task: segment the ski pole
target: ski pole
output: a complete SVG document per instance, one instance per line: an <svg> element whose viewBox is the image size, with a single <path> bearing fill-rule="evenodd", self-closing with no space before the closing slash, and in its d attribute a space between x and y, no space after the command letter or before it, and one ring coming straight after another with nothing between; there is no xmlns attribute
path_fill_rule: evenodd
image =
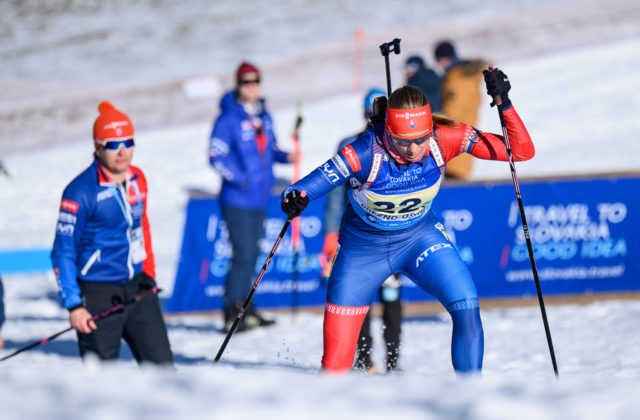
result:
<svg viewBox="0 0 640 420"><path fill-rule="evenodd" d="M278 236L253 285L249 293L245 299L231 327L227 333L224 340L213 361L214 365L218 363L231 337L244 317L248 306L250 302L276 251L288 228L291 223L292 219L288 218L284 224Z"/></svg>
<svg viewBox="0 0 640 420"><path fill-rule="evenodd" d="M500 95L495 95L494 100L498 110L501 125L512 177L520 212L522 225L527 246L538 298L550 354L554 372L557 378L559 374L548 321L547 317L537 269L533 251L532 242L530 236L528 225L526 220L525 211L522 199L510 145L503 111L500 106L502 102Z"/></svg>
<svg viewBox="0 0 640 420"><path fill-rule="evenodd" d="M156 286L125 301L101 312L91 317L90 321L96 321L105 318L122 309L128 305L139 301L150 295L159 293L161 290ZM38 346L46 344L59 336L73 329L71 326L48 336L48 337L30 344L17 350L10 354L1 358L0 361L3 361L12 357L20 353L31 349Z"/></svg>
<svg viewBox="0 0 640 420"><path fill-rule="evenodd" d="M292 303L292 315L294 322L297 315L299 295L298 294L298 279L299 281L298 265L300 249L300 218L296 218L292 221L291 228L291 232L293 256ZM292 136L293 146L293 152L298 156L298 160L293 165L293 171L292 184L296 182L300 179L300 163L301 159L299 137L300 128L303 121L302 114L302 101L298 98L296 105L296 118Z"/></svg>
<svg viewBox="0 0 640 420"><path fill-rule="evenodd" d="M389 61L389 56L390 52L395 52L396 55L400 53L400 39L395 38L390 42L381 44L379 48L381 52L385 59L386 76L387 88L387 93L389 97L392 93L391 86L390 68Z"/></svg>

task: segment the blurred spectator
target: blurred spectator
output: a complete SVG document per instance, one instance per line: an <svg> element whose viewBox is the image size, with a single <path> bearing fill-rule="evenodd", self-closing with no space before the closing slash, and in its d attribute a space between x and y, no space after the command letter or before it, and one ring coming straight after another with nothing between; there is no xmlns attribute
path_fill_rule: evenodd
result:
<svg viewBox="0 0 640 420"><path fill-rule="evenodd" d="M400 290L401 282L395 275L385 281L379 291L379 296L383 310L383 334L386 345L386 370L389 372L398 370L398 364L402 314L402 305L400 297ZM340 187L333 189L328 193L324 216L325 220L324 228L325 234L325 240L323 251L329 260L333 260L339 247L338 242L340 222L347 198L347 182ZM355 369L364 371L368 373L374 373L378 371L372 361L371 356L373 341L370 330L370 311L366 317L361 328L358 344L357 356L354 365ZM372 115L374 98L387 96L381 89L373 88L364 96L364 117L367 121ZM339 144L338 151L357 139L361 133L343 139Z"/></svg>
<svg viewBox="0 0 640 420"><path fill-rule="evenodd" d="M2 324L4 324L4 289L2 286L2 277L0 277L0 332L2 329ZM0 160L0 176L5 175L9 179L9 173ZM0 351L4 346L4 341L2 338L2 334L0 334Z"/></svg>
<svg viewBox="0 0 640 420"><path fill-rule="evenodd" d="M1 160L0 163L0 176L4 175L8 178L10 178L9 172L7 170L3 164Z"/></svg>
<svg viewBox="0 0 640 420"><path fill-rule="evenodd" d="M477 123L480 105L482 104L483 70L487 68L487 63L482 59L460 60L452 43L448 41L440 41L434 49L434 55L437 62L445 71L442 84L442 113L448 117L461 123L475 126ZM464 153L455 158L447 164L445 175L449 178L464 180L469 178L472 168L472 155Z"/></svg>
<svg viewBox="0 0 640 420"><path fill-rule="evenodd" d="M94 161L90 166L71 181L63 191L51 259L63 305L68 310L70 323L77 333L79 350L83 358L91 353L103 360L114 360L118 359L122 338L127 343L138 364L149 362L160 365L173 365L173 358L158 298L154 293L100 321L93 321L93 316L155 288L155 262L147 213L148 197L147 181L141 169L131 165L135 145L133 125L127 115L118 110L107 100L98 105L99 114L93 125Z"/></svg>
<svg viewBox="0 0 640 420"><path fill-rule="evenodd" d="M431 105L432 112L441 112L442 106L442 97L441 90L442 78L433 70L425 65L424 60L418 56L412 56L407 59L405 66L405 72L407 84L413 86L418 87L427 98Z"/></svg>
<svg viewBox="0 0 640 420"><path fill-rule="evenodd" d="M274 182L272 167L274 162L287 163L297 161L298 155L281 151L277 148L272 118L265 106L265 101L260 95L261 74L257 67L244 61L236 70L236 87L224 95L220 104L221 111L215 122L210 139L209 157L210 163L223 178L220 196L221 210L228 229L233 251L233 258L227 277L223 299L225 323L225 331L229 331L244 301L251 289L256 263L260 253L258 241L262 238L266 207ZM248 308L242 322L236 331L244 331L251 328L272 325L275 321L263 318L251 304Z"/></svg>
<svg viewBox="0 0 640 420"><path fill-rule="evenodd" d="M2 279L0 276L0 331L5 320L4 303L3 297L4 293ZM0 176L5 175L9 179L9 174L1 160L0 162ZM4 341L0 333L0 349L4 348Z"/></svg>

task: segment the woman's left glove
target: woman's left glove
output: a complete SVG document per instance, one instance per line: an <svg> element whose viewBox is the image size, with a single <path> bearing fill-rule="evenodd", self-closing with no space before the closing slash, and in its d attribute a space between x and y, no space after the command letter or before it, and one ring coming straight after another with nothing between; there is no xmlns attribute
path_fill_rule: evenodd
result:
<svg viewBox="0 0 640 420"><path fill-rule="evenodd" d="M288 215L288 219L292 219L300 215L301 212L305 209L308 204L310 200L305 191L300 192L294 189L287 193L282 201L281 206L282 210Z"/></svg>
<svg viewBox="0 0 640 420"><path fill-rule="evenodd" d="M504 72L497 68L491 66L487 69L483 70L483 74L487 89L487 93L495 100L489 105L493 106L496 104L495 99L498 95L500 97L501 101L500 107L504 109L510 107L511 102L508 96L511 86L508 78Z"/></svg>

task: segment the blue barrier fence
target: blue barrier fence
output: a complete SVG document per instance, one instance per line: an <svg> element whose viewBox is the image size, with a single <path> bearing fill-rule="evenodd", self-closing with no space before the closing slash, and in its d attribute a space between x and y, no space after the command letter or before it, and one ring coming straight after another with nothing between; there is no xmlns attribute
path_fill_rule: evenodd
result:
<svg viewBox="0 0 640 420"><path fill-rule="evenodd" d="M640 253L640 225L634 216L640 209L640 177L628 175L541 181L521 181L521 189L542 287L545 294L570 294L590 292L640 291L640 262L633 257ZM477 285L480 297L513 297L535 295L535 287L512 182L444 185L434 203L433 208L470 270ZM166 305L169 312L212 310L220 309L225 277L230 264L231 248L216 197L192 198L188 203L182 248L173 294ZM326 288L320 277L321 268L318 257L323 242L322 219L324 202L322 198L311 203L301 219L303 250L297 257L292 251L290 233L285 238L255 294L260 307L314 306L324 304ZM269 202L261 248L264 256L255 264L258 272L284 222L284 216L279 208L278 198L274 196ZM403 288L403 300L417 302L433 299L407 279Z"/></svg>
<svg viewBox="0 0 640 420"><path fill-rule="evenodd" d="M43 272L51 269L51 262L49 257L51 252L51 248L35 248L37 249L9 250L0 250L0 274L28 273L39 272Z"/></svg>

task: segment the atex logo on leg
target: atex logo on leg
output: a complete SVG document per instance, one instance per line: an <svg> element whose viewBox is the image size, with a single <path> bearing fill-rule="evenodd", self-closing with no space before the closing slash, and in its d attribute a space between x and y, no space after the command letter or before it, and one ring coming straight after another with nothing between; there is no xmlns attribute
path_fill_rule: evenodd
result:
<svg viewBox="0 0 640 420"><path fill-rule="evenodd" d="M428 248L420 254L416 261L416 267L419 267L420 262L424 261L429 255L429 254L441 249L448 248L452 248L452 244L450 243L440 243L432 246Z"/></svg>

